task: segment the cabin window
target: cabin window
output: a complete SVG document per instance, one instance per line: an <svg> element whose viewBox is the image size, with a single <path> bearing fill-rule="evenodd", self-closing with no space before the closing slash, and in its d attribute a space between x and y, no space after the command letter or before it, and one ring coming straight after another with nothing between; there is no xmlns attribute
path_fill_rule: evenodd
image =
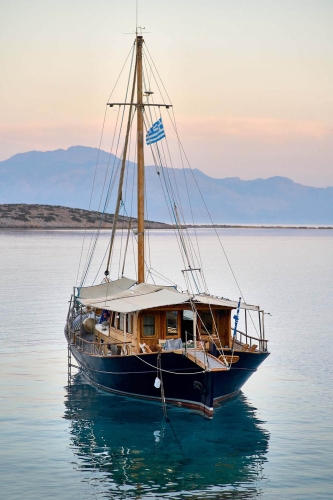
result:
<svg viewBox="0 0 333 500"><path fill-rule="evenodd" d="M201 320L201 333L203 334L207 334L207 330L209 334L212 334L213 330L213 318L211 313L209 312L204 312L200 313L199 311L199 313Z"/></svg>
<svg viewBox="0 0 333 500"><path fill-rule="evenodd" d="M192 310L184 310L183 313L183 320L188 321L193 321L194 317L194 314Z"/></svg>
<svg viewBox="0 0 333 500"><path fill-rule="evenodd" d="M114 313L113 311L109 311L110 315L109 323L111 327L112 325L113 327L114 317Z"/></svg>
<svg viewBox="0 0 333 500"><path fill-rule="evenodd" d="M115 312L114 311L113 316L112 327L113 325L115 329L116 328L118 327L118 314L119 313Z"/></svg>
<svg viewBox="0 0 333 500"><path fill-rule="evenodd" d="M119 315L119 330L123 331L124 329L124 315L125 314L121 313Z"/></svg>
<svg viewBox="0 0 333 500"><path fill-rule="evenodd" d="M128 333L132 333L132 316L133 315L129 314L127 316L127 331Z"/></svg>
<svg viewBox="0 0 333 500"><path fill-rule="evenodd" d="M154 336L155 334L155 316L153 315L144 315L143 320L143 336Z"/></svg>
<svg viewBox="0 0 333 500"><path fill-rule="evenodd" d="M167 311L166 314L166 335L167 337L176 336L178 337L178 312L176 311Z"/></svg>

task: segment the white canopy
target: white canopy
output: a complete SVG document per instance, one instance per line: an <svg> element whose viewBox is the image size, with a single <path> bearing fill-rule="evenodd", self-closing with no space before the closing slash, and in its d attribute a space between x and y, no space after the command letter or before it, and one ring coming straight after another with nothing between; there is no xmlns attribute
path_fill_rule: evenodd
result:
<svg viewBox="0 0 333 500"><path fill-rule="evenodd" d="M83 299L97 299L104 300L107 298L112 297L120 292L128 289L134 285L137 281L124 277L117 280L93 286L86 287L82 287L79 291L79 297Z"/></svg>
<svg viewBox="0 0 333 500"><path fill-rule="evenodd" d="M237 309L238 302L223 298L220 298L208 295L195 295L193 299L197 303L221 306L221 308L228 308ZM258 311L260 310L259 306L250 305L245 303L241 303L240 306L241 309L252 310Z"/></svg>
<svg viewBox="0 0 333 500"><path fill-rule="evenodd" d="M167 287L148 284L144 283L132 286L136 282L127 278L122 279L106 284L83 288L82 287L79 299L82 304L123 313L127 313L159 307L189 303L191 300L196 304L201 304L219 306L223 308L237 309L238 302L206 295L192 295L180 292L173 287ZM259 306L254 306L243 303L241 305L241 309L259 310Z"/></svg>

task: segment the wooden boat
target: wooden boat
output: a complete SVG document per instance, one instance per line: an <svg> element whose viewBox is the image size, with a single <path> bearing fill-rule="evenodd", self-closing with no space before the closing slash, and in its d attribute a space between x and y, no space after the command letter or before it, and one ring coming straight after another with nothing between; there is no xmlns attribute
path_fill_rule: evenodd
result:
<svg viewBox="0 0 333 500"><path fill-rule="evenodd" d="M208 294L204 279L201 289L198 283L203 271L192 262L176 205L172 205L174 224L184 255L185 267L182 271L187 287L183 290L176 286L160 285L148 282L145 264L145 209L144 190L145 180L144 157L144 113L149 107L170 108L171 104L154 104L149 99L152 92L143 92L143 72L142 53L144 41L142 35L136 34L135 45L135 64L130 103L108 103L109 107L120 106L128 109L128 119L120 172L118 193L106 267L103 282L97 285L85 286L84 280L74 289L70 302L65 331L68 343L69 367L73 355L84 374L92 383L104 390L133 397L186 407L212 418L215 404L236 394L269 354L264 329L264 313L259 306L250 305L241 300L234 301ZM137 274L133 280L122 275L110 280L110 264L118 217L122 201L123 181L127 158L129 138L134 115L133 109L137 116ZM252 313L258 317L258 335L254 336L247 331L247 316ZM245 331L241 332L237 327L240 313L245 315ZM129 221L129 232L133 229ZM153 146L158 147L157 140Z"/></svg>

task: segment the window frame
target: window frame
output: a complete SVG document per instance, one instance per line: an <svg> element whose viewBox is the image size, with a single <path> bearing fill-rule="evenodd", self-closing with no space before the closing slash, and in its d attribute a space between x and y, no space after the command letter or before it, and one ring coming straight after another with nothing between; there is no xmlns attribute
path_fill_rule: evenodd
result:
<svg viewBox="0 0 333 500"><path fill-rule="evenodd" d="M142 314L141 321L141 335L139 336L149 339L156 338L157 336L157 323L156 319L157 319L155 314ZM145 328L145 319L147 317L151 317L153 318L153 322L154 334L152 335L146 335L144 330ZM150 325L146 325L147 326L152 326Z"/></svg>
<svg viewBox="0 0 333 500"><path fill-rule="evenodd" d="M165 338L169 338L174 337L178 338L179 336L179 311L177 310L167 310L165 316ZM177 332L168 334L168 313L176 313L176 317L175 315L176 321L176 331Z"/></svg>

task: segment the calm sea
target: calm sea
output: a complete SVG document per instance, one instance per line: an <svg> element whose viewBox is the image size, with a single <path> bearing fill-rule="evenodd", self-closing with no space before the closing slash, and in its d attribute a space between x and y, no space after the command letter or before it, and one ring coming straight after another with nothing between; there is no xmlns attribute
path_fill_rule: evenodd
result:
<svg viewBox="0 0 333 500"><path fill-rule="evenodd" d="M67 387L67 350L63 330L71 290L76 281L82 241L82 231L1 231L1 337L0 389L1 401L0 424L0 497L9 500L64 499L220 499L333 499L333 431L332 427L333 339L333 231L325 230L259 229L229 229L218 231L246 301L263 306L266 312L265 323L271 356L245 386L239 396L221 405L210 422L181 409L168 408L170 423L164 424L161 406L102 393L91 386L77 373L71 387ZM201 258L211 292L237 300L239 294L221 247L212 230L201 229L198 233L202 251ZM151 231L149 266L179 282L181 265L171 231ZM103 255L108 236L103 233L96 257ZM134 271L133 261L124 270L130 277ZM93 264L91 277L98 271L98 264ZM120 233L116 241L120 249ZM119 271L115 264L113 276Z"/></svg>

